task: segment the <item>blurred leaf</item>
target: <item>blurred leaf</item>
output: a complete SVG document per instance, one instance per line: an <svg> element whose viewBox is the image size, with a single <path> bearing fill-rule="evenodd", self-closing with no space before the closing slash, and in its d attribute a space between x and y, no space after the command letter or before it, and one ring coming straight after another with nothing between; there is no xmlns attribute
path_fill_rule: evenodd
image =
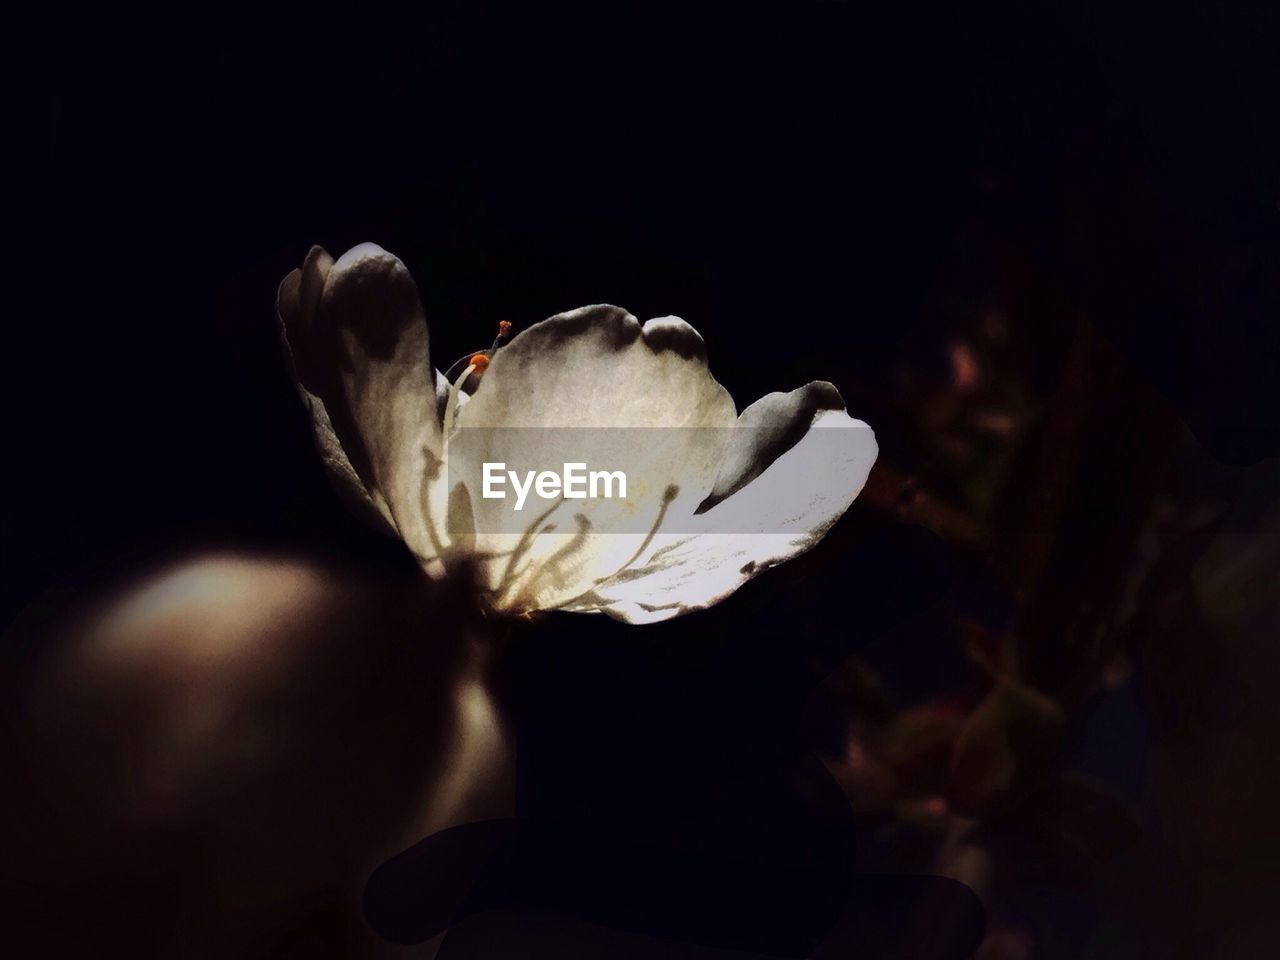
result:
<svg viewBox="0 0 1280 960"><path fill-rule="evenodd" d="M882 756L899 780L906 795L939 794L945 788L949 760L955 740L965 723L965 712L949 704L933 703L903 712L886 730L881 745Z"/></svg>
<svg viewBox="0 0 1280 960"><path fill-rule="evenodd" d="M988 695L969 719L956 739L951 759L947 795L953 810L966 815L985 816L1009 810L1021 799L1045 782L1058 760L1064 735L1065 718L1061 710L1053 701L1027 686L1011 681L1002 681Z"/></svg>

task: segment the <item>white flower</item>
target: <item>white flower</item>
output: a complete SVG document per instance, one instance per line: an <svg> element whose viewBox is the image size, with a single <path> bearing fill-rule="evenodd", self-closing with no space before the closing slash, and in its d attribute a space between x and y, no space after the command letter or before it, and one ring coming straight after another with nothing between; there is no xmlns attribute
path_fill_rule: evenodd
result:
<svg viewBox="0 0 1280 960"><path fill-rule="evenodd" d="M309 410L323 462L348 503L372 522L401 537L433 577L458 560L475 565L488 608L515 614L554 609L604 613L632 623L656 621L713 605L754 575L813 546L850 505L864 483L878 450L870 427L847 414L837 389L821 380L787 393L771 393L737 414L731 396L709 373L702 339L692 327L674 316L641 323L617 306L583 307L533 325L457 374L453 384L431 367L426 322L415 285L402 261L374 244L361 244L335 261L317 246L279 287L278 309L293 373ZM631 488L625 500L565 500L512 526L512 501L478 496L479 461L556 463L565 436L593 445L592 455L608 455L610 469L626 469ZM573 461L588 459L581 451L564 451Z"/></svg>

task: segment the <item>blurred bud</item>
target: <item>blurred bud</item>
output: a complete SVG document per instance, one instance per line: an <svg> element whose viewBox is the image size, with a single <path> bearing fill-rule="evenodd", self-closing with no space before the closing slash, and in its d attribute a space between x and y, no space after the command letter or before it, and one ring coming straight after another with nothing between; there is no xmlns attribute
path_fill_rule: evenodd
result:
<svg viewBox="0 0 1280 960"><path fill-rule="evenodd" d="M8 683L15 790L9 792L6 822L23 826L7 838L3 885L23 901L34 923L47 919L44 935L104 943L155 936L151 949L168 954L167 936L213 944L231 956L261 950L325 902L358 902L358 887L375 864L436 825L504 813L499 799L509 773L498 710L488 695L486 641L465 579L434 585L416 570L344 568L296 558L268 558L226 552L185 559L131 581L75 613L26 630L25 647L38 653Z"/></svg>

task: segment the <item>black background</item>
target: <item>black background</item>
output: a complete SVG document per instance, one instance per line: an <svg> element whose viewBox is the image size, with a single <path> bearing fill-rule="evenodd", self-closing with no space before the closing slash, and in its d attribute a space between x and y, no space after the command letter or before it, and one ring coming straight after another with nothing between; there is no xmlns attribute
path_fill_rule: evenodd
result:
<svg viewBox="0 0 1280 960"><path fill-rule="evenodd" d="M1023 332L1052 355L1067 338L1058 317L1085 315L1223 464L1248 465L1280 453L1280 153L1275 11L1017 3L868 6L829 2L767 6L441 4L411 15L374 8L195 14L102 11L34 26L19 95L36 124L9 149L31 168L9 184L10 199L33 215L23 248L5 329L6 434L3 609L6 621L45 589L178 544L227 543L396 555L346 516L327 485L277 349L274 287L315 242L335 253L372 239L406 260L426 304L436 367L488 342L499 318L521 326L584 303L615 302L641 317L680 314L706 337L712 370L739 402L828 377L897 463L916 457L886 399L897 363L942 367L947 296L976 248L998 243L1032 264L1049 299ZM830 665L941 595L952 573L945 547L918 527L875 524L855 510L809 559L754 583L712 615L639 631L595 619L558 617L515 666L539 701L528 708L526 795L561 814L628 818L657 801L624 788L639 767L660 783L734 783L735 758L772 742L788 758L815 660ZM957 655L924 647L880 647L880 665L920 693L944 685ZM744 789L744 815L789 850L813 820L766 808L765 791ZM735 643L733 657L715 647L685 673L670 666L682 641ZM1047 396L1058 388L1053 364L1027 375ZM653 725L630 722L657 698L668 708ZM663 801L689 815L711 792Z"/></svg>

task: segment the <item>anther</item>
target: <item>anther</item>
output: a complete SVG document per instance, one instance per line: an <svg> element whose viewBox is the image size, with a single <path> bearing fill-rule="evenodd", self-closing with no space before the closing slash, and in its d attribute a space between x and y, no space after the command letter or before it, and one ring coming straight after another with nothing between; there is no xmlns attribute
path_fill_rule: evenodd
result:
<svg viewBox="0 0 1280 960"><path fill-rule="evenodd" d="M452 384L456 384L463 393L469 395L476 389L494 354L510 340L513 324L509 321L504 320L498 322L498 333L490 349L470 352L454 363L445 373L446 379ZM470 373L464 378L460 379L462 372L469 369Z"/></svg>

